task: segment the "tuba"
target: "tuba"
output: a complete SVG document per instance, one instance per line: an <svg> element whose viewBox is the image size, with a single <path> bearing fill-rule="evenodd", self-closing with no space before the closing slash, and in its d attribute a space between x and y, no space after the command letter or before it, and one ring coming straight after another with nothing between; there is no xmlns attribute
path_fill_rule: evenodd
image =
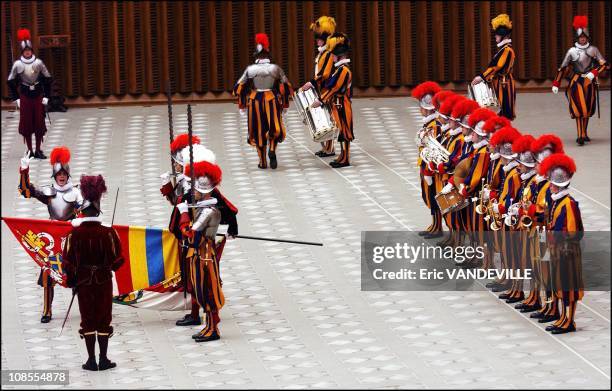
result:
<svg viewBox="0 0 612 391"><path fill-rule="evenodd" d="M421 159L426 163L433 162L436 166L440 163L448 162L450 153L443 145L434 138L426 128L424 128L417 132L416 142L417 146L422 147L420 154Z"/></svg>

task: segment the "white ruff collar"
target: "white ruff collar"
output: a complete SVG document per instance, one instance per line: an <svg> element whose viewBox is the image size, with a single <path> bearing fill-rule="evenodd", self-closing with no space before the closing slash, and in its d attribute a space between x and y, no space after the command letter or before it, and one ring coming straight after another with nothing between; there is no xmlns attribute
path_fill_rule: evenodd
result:
<svg viewBox="0 0 612 391"><path fill-rule="evenodd" d="M576 47L583 50L589 47L590 46L590 42L588 42L584 45L581 45L577 42L575 42L575 47Z"/></svg>
<svg viewBox="0 0 612 391"><path fill-rule="evenodd" d="M262 59L258 59L254 62L257 64L263 64L270 63L270 59L266 58Z"/></svg>
<svg viewBox="0 0 612 391"><path fill-rule="evenodd" d="M423 117L423 123L426 125L433 120L435 120L436 119L438 115L437 113L433 113L426 117Z"/></svg>
<svg viewBox="0 0 612 391"><path fill-rule="evenodd" d="M569 188L567 188L557 193L553 193L551 194L551 198L555 201L559 200L560 199L569 194Z"/></svg>
<svg viewBox="0 0 612 391"><path fill-rule="evenodd" d="M462 132L462 131L461 127L459 127L449 130L449 134L452 136L455 136Z"/></svg>
<svg viewBox="0 0 612 391"><path fill-rule="evenodd" d="M97 222L102 223L102 221L100 217L84 217L80 218L77 218L72 220L71 222L72 226L76 227L80 226L82 222Z"/></svg>
<svg viewBox="0 0 612 391"><path fill-rule="evenodd" d="M31 64L32 63L36 60L36 56L34 54L28 59L24 58L26 57L21 56L20 59L23 63L27 64Z"/></svg>
<svg viewBox="0 0 612 391"><path fill-rule="evenodd" d="M319 53L323 53L327 48L327 46L325 45L321 46L320 46L317 48Z"/></svg>
<svg viewBox="0 0 612 391"><path fill-rule="evenodd" d="M349 58L345 58L345 59L340 60L334 64L337 68L338 67L344 64L350 63L351 60Z"/></svg>
<svg viewBox="0 0 612 391"><path fill-rule="evenodd" d="M500 158L500 154L496 152L494 153L490 153L490 160L496 160Z"/></svg>
<svg viewBox="0 0 612 391"><path fill-rule="evenodd" d="M514 168L518 166L519 163L515 160L512 161L503 167L504 172L508 172Z"/></svg>
<svg viewBox="0 0 612 391"><path fill-rule="evenodd" d="M536 174L536 170L535 169L528 172L524 173L523 172L520 176L522 181L528 180Z"/></svg>
<svg viewBox="0 0 612 391"><path fill-rule="evenodd" d="M510 43L513 41L509 38L503 40L497 44L497 47L501 47L508 43Z"/></svg>
<svg viewBox="0 0 612 391"><path fill-rule="evenodd" d="M536 182L539 183L540 183L546 179L546 177L538 174L537 176L536 174Z"/></svg>
<svg viewBox="0 0 612 391"><path fill-rule="evenodd" d="M482 147L488 144L488 140L484 139L480 141L474 144L473 143L473 147L476 151L477 150Z"/></svg>
<svg viewBox="0 0 612 391"><path fill-rule="evenodd" d="M450 123L447 123L443 125L442 124L441 129L443 131L447 131L450 127Z"/></svg>
<svg viewBox="0 0 612 391"><path fill-rule="evenodd" d="M63 192L64 192L74 187L74 186L70 180L70 178L64 186L60 186L54 181L52 185L53 188L58 191Z"/></svg>

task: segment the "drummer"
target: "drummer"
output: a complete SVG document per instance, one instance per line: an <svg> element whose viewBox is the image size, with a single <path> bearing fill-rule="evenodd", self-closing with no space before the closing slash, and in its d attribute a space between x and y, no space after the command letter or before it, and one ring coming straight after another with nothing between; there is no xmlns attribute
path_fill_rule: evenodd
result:
<svg viewBox="0 0 612 391"><path fill-rule="evenodd" d="M492 19L491 24L494 31L496 44L499 49L488 65L484 72L474 78L471 85L475 85L484 81L491 83L501 107L498 114L511 120L515 120L515 103L516 99L515 82L512 72L516 57L510 37L512 29L512 22L507 14L501 14Z"/></svg>

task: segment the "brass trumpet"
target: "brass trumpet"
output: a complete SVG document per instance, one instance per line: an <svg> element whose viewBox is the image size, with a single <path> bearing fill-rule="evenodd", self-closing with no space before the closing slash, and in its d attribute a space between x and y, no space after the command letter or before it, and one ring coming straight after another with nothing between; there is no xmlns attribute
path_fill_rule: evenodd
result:
<svg viewBox="0 0 612 391"><path fill-rule="evenodd" d="M479 195L480 201L478 205L476 206L475 210L479 215L483 215L487 213L490 200L486 200L487 204L485 207L484 194L485 190L489 190L490 188L488 184L485 184L485 178L482 178L482 183L481 190Z"/></svg>

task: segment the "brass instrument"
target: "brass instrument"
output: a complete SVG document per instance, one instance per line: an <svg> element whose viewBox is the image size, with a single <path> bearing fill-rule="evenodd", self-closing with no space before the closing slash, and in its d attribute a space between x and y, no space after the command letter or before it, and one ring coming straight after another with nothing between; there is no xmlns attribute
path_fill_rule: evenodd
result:
<svg viewBox="0 0 612 391"><path fill-rule="evenodd" d="M440 163L448 162L450 153L446 148L431 135L431 131L427 130L427 128L423 128L417 132L416 142L418 146L422 148L419 154L423 161L427 163L432 162L437 165Z"/></svg>
<svg viewBox="0 0 612 391"><path fill-rule="evenodd" d="M494 203L491 202L487 212L489 213L485 218L485 220L490 221L490 227L492 231L499 231L502 227L499 214L494 212Z"/></svg>

